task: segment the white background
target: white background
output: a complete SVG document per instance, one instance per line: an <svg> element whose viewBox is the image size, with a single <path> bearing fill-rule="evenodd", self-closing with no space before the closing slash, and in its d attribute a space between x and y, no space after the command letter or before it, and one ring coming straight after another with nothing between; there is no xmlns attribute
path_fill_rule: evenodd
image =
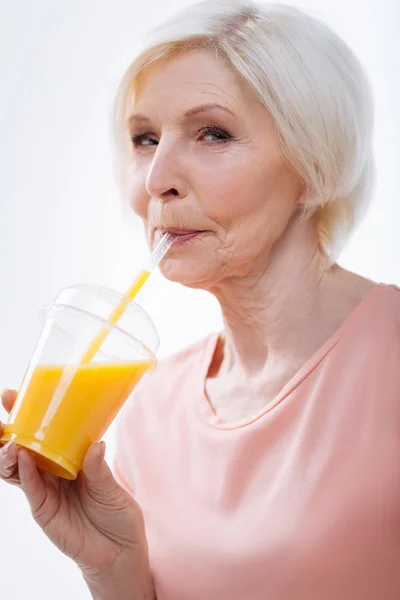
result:
<svg viewBox="0 0 400 600"><path fill-rule="evenodd" d="M18 387L39 331L38 309L70 283L95 282L123 291L147 256L140 222L124 218L112 174L108 127L111 104L118 79L135 52L135 39L156 22L187 2L156 0L140 3L130 0L0 0L0 171L0 387ZM400 98L399 87L400 58L399 31L400 11L398 0L312 0L302 3L291 3L317 12L347 40L366 66L373 84L377 111L375 140L378 166L378 185L371 210L339 261L343 265L377 281L400 284L399 115ZM0 554L1 596L9 600L29 598L52 600L86 599L90 597L74 564L56 550L33 522L21 491L0 483ZM153 318L162 338L161 357L220 327L219 309L212 297L163 280L157 272L138 298ZM109 459L113 453L113 429L107 434Z"/></svg>

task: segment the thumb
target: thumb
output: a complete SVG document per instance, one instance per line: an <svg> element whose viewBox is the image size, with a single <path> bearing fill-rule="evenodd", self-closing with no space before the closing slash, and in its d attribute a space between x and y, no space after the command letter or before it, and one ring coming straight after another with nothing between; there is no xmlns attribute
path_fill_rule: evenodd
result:
<svg viewBox="0 0 400 600"><path fill-rule="evenodd" d="M103 503L111 503L120 493L120 488L113 475L109 467L104 459L106 446L104 441L90 445L83 462L82 471L87 491L93 499Z"/></svg>

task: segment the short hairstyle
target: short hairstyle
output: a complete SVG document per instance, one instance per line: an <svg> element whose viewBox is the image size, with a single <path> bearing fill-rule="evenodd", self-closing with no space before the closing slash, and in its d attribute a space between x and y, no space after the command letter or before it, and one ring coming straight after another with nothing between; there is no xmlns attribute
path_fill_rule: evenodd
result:
<svg viewBox="0 0 400 600"><path fill-rule="evenodd" d="M129 109L132 107L138 76L157 60L195 49L202 49L227 62L247 83L268 110L275 124L282 155L306 186L306 199L303 206L304 219L315 214L320 248L333 264L366 211L374 188L375 168L372 144L374 119L374 107L371 87L363 67L353 52L341 38L321 20L295 7L279 4L259 3L252 0L201 0L182 9L154 28L142 40L143 47L125 72L119 85L113 106L111 130L117 176L120 184L130 142L127 121Z"/></svg>

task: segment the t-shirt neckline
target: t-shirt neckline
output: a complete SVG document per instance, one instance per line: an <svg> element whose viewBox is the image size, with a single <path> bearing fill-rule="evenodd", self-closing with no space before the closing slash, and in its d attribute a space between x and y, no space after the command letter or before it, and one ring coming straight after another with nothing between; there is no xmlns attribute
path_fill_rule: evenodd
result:
<svg viewBox="0 0 400 600"><path fill-rule="evenodd" d="M222 332L211 333L206 342L201 361L202 367L199 371L200 377L199 384L196 388L195 400L197 404L197 412L203 421L213 428L229 430L239 429L250 425L269 413L289 395L319 364L334 346L358 323L365 313L377 300L380 296L381 292L393 286L383 283L377 283L364 297L337 329L313 354L297 371L268 405L255 415L238 421L226 421L220 418L214 411L207 397L205 389L205 383L211 362L215 352L217 343Z"/></svg>

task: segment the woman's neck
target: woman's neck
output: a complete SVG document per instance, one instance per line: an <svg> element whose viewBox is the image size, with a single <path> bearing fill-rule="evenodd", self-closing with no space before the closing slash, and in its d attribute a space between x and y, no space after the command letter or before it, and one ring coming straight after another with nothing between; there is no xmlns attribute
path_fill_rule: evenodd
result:
<svg viewBox="0 0 400 600"><path fill-rule="evenodd" d="M315 224L310 220L291 225L268 257L260 256L258 261L246 275L224 281L212 291L221 305L225 327L223 352L218 367L219 375L233 375L241 380L256 374L268 377L268 373L290 373L300 365L329 338L370 288L373 283L343 269L337 265L327 269L325 260L319 250L315 230Z"/></svg>

